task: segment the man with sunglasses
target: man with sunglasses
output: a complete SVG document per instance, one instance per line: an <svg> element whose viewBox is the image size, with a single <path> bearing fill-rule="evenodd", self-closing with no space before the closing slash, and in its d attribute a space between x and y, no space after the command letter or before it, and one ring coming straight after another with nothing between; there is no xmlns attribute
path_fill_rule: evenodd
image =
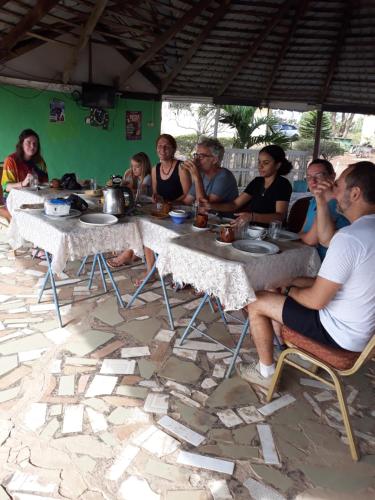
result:
<svg viewBox="0 0 375 500"><path fill-rule="evenodd" d="M332 165L329 161L322 159L315 159L308 165L306 178L310 192L315 196L310 201L303 228L300 233L300 237L306 244L317 247L318 253L323 261L330 242L336 231L350 224L348 220L341 214L337 210L337 204L336 200L332 199L331 192L328 188L333 185L335 178L335 173Z"/></svg>
<svg viewBox="0 0 375 500"><path fill-rule="evenodd" d="M211 138L201 138L196 148L196 152L193 156L193 160L186 160L182 166L190 173L192 180L192 186L182 202L189 204L204 199L212 203L224 203L233 201L238 195L238 189L236 180L234 176L228 169L221 167L221 163L224 155L224 147L217 139Z"/></svg>

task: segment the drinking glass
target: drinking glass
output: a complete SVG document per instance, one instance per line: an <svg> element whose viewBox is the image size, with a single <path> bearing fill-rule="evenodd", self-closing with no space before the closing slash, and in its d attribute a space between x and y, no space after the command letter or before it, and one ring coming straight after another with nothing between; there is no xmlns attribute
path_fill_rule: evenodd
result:
<svg viewBox="0 0 375 500"><path fill-rule="evenodd" d="M235 240L238 240L249 239L248 230L249 224L248 222L244 222L240 224L235 226L234 225L235 235Z"/></svg>
<svg viewBox="0 0 375 500"><path fill-rule="evenodd" d="M268 233L270 238L273 239L277 239L279 236L281 228L281 222L279 221L272 221L269 226Z"/></svg>
<svg viewBox="0 0 375 500"><path fill-rule="evenodd" d="M90 190L96 190L97 188L97 182L95 178L91 178L90 181Z"/></svg>
<svg viewBox="0 0 375 500"><path fill-rule="evenodd" d="M37 188L38 186L38 177L33 175L30 179L29 184L30 188Z"/></svg>

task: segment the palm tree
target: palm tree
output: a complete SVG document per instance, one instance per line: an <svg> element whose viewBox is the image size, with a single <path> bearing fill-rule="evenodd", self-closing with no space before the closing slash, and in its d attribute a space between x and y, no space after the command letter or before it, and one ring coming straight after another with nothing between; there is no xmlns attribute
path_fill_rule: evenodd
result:
<svg viewBox="0 0 375 500"><path fill-rule="evenodd" d="M219 121L236 130L235 141L234 139L233 147L242 149L246 148L250 148L255 145L262 144L276 144L282 147L287 148L290 144L290 139L272 128L279 122L273 116L265 116L255 117L257 107L233 105L223 105L221 109ZM262 126L266 126L266 134L255 134Z"/></svg>

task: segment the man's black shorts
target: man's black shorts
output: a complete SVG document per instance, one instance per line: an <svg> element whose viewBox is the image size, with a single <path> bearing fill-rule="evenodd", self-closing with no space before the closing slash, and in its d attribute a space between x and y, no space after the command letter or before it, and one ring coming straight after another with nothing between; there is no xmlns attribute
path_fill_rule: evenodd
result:
<svg viewBox="0 0 375 500"><path fill-rule="evenodd" d="M328 333L320 322L319 311L310 309L297 303L293 298L287 296L282 313L283 324L303 335L317 342L337 348L342 349L333 339Z"/></svg>

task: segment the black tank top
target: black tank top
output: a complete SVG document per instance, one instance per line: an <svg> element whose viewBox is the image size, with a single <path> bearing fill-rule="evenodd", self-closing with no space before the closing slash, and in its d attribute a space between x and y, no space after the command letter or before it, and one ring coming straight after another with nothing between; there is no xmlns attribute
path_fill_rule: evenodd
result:
<svg viewBox="0 0 375 500"><path fill-rule="evenodd" d="M159 162L156 166L156 177L157 185L156 183L157 194L163 197L164 200L169 201L173 201L182 196L183 190L179 175L179 166L182 161L178 160L176 166L175 166L171 175L168 179L164 180L162 179L160 173L161 165Z"/></svg>

